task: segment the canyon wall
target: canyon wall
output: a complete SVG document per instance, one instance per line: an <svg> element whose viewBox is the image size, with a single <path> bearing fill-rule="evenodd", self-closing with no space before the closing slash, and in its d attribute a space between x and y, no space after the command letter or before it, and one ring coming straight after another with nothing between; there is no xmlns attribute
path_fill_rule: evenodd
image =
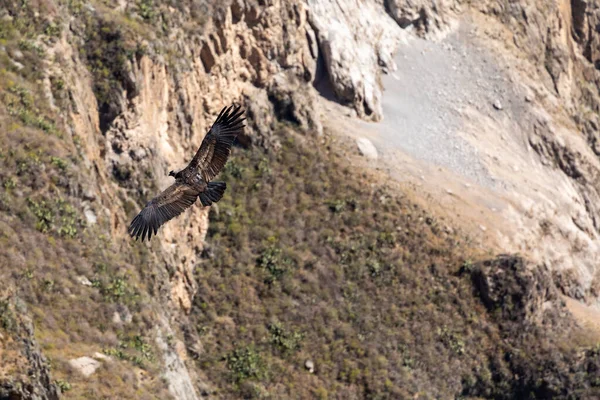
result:
<svg viewBox="0 0 600 400"><path fill-rule="evenodd" d="M291 124L307 135L321 135L323 130L318 111L319 96L330 96L364 120L379 121L382 117L380 74L394 72L394 51L406 35L415 34L434 40L452 28L464 13L478 13L504 24L511 42L507 49L523 57L529 78L538 79L558 100L539 100L540 109L565 117L531 120L529 144L539 158L573 181L586 211L576 222L586 240L571 262L585 267L561 278L565 293L582 300L596 301L600 282L594 265L597 255L594 243L600 232L599 132L600 38L597 28L600 10L599 1L496 1L327 0L237 0L226 2L177 2L151 5L150 10L130 1L76 3L40 2L33 20L59 32L50 36L48 28L33 40L44 52L41 85L48 101L81 158L81 180L71 193L80 198L88 224L94 225L98 219L105 219L113 241L126 240L126 226L141 206L170 182L168 171L182 168L194 153L219 110L233 102L245 105L248 116L247 135L239 140L243 146L280 147L272 131L281 124ZM151 257L154 264L164 266L159 302L164 301L164 332L169 331L169 323L184 323L197 289L192 273L204 248L203 241L209 226L207 210L195 208L165 226L153 246L160 247ZM202 380L201 371L186 373L187 352L180 349L166 357L182 373L168 375L172 394L177 395ZM19 53L6 50L15 71L22 68ZM14 7L5 8L0 16L5 21L16 20ZM64 90L52 90L60 77ZM169 352L163 338L160 347ZM572 240L568 234L558 240ZM39 398L53 398L51 392Z"/></svg>

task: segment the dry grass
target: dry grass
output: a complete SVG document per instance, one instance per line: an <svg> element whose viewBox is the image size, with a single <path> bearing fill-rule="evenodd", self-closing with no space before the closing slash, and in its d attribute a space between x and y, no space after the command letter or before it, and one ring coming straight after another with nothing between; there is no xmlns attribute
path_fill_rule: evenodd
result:
<svg viewBox="0 0 600 400"><path fill-rule="evenodd" d="M59 381L63 389L69 388L66 398L142 398L169 397L166 385L160 377L162 360L153 345L157 306L148 287L149 278L141 269L150 256L143 248L135 249L111 242L108 220L100 215L97 225L87 226L83 213L81 200L77 195L84 176L79 168L80 159L72 141L56 132L62 131L56 117L46 105L35 81L29 81L27 76L2 68L0 99L0 263L0 276L4 288L27 303L35 328L35 335L52 368L53 380ZM67 364L69 359L93 354L102 351L112 355L114 363L106 363L92 378L85 378ZM6 352L8 344L20 341L5 326L0 327L5 340L0 340L0 346ZM128 324L115 324L112 316L126 308L132 314L132 322ZM49 129L28 116L41 116L54 128ZM83 275L93 282L92 286L82 285L79 280ZM139 378L136 369L149 376L144 379ZM3 288L0 294L3 298L7 293Z"/></svg>
<svg viewBox="0 0 600 400"><path fill-rule="evenodd" d="M564 382L588 389L598 386L592 372L566 368L572 360L569 346L558 347L548 333L531 328L523 338L512 337L516 324L507 329L494 310L487 310L473 291L470 260L479 258L459 234L445 234L442 223L405 197L374 183L368 175L355 170L340 157L344 145L326 136L324 141L297 135L292 128L281 126L277 133L284 147L279 152L236 149L221 178L228 182L227 194L211 211L208 244L194 274L199 287L188 323L181 326L190 355L217 391L216 398L249 398L449 398L461 396L508 398L534 394L542 397ZM0 27L0 39L9 51L20 48L28 65L20 70L2 54L0 60L0 280L27 304L34 322L36 338L52 367L52 378L66 393L65 398L138 399L169 397L161 375L161 356L154 345L154 328L164 305L160 293L167 272L149 248L119 243L110 238L109 221L99 213L96 225L86 225L79 187L86 178L76 147L44 100L37 83L44 54L36 39L50 40L58 34L53 2L31 2L29 6L10 10L15 19ZM99 30L82 52L92 70L100 105L118 102L112 96L127 84L126 65L137 49L135 38L159 20L163 5L150 1L140 1L136 12L144 21L132 20L133 16L108 14L95 25ZM108 353L113 359L88 379L71 369L67 360L96 352ZM0 355L11 353L11 359L18 359L9 323L0 303ZM86 18L83 1L71 0L66 7L76 18ZM51 87L56 94L64 90L64 82L54 76ZM131 314L131 323L113 322L114 314ZM316 364L314 375L303 367L308 358ZM110 9L111 1L97 3L98 9ZM175 3L185 9L203 3ZM83 286L79 277L86 276L92 284ZM587 350L586 357L597 357L597 350ZM122 28L123 36L115 36L114 27ZM12 373L4 365L1 374Z"/></svg>
<svg viewBox="0 0 600 400"><path fill-rule="evenodd" d="M405 198L371 183L368 175L352 170L339 155L344 144L329 138L321 146L284 128L279 134L284 146L279 153L237 149L222 176L228 183L228 195L212 210L206 257L195 271L199 287L191 317L204 350L196 360L225 398L236 396L283 398L406 398L421 394L445 398L468 393L501 397L520 386L507 380L512 366L503 358L505 350L500 344L502 332L474 294L469 274L458 273L470 269L468 260L477 256L460 236L446 234L437 220ZM273 337L273 323L282 329L288 351L281 350L281 339ZM315 361L316 373L311 375L303 366L306 359Z"/></svg>

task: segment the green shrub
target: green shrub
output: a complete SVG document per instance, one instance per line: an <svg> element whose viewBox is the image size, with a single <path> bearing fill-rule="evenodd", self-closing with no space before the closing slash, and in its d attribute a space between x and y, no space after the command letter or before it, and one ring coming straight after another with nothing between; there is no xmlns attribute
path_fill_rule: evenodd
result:
<svg viewBox="0 0 600 400"><path fill-rule="evenodd" d="M59 24L58 24L54 22L49 22L44 30L45 34L51 37L56 37L60 36L62 30Z"/></svg>
<svg viewBox="0 0 600 400"><path fill-rule="evenodd" d="M305 336L301 333L296 331L290 332L284 329L281 323L275 322L276 323L269 324L268 328L270 336L269 340L271 344L275 346L278 350L284 354L288 354L296 351L301 348L301 343Z"/></svg>
<svg viewBox="0 0 600 400"><path fill-rule="evenodd" d="M152 362L156 360L152 348L148 343L143 336L139 335L133 335L135 336L123 338L119 341L119 345L115 348L104 349L104 353L106 354L122 360L131 362L137 366L144 367L146 362Z"/></svg>
<svg viewBox="0 0 600 400"><path fill-rule="evenodd" d="M136 290L129 285L127 276L122 275L109 278L104 277L100 278L94 278L92 281L92 286L99 289L105 299L110 302L120 302L130 304L137 302L138 296Z"/></svg>
<svg viewBox="0 0 600 400"><path fill-rule="evenodd" d="M38 231L45 233L49 232L53 225L54 217L53 212L44 200L38 201L33 200L28 197L27 202L29 207L32 212L37 219L36 228Z"/></svg>
<svg viewBox="0 0 600 400"><path fill-rule="evenodd" d="M137 3L138 7L138 12L141 17L145 20L150 22L154 20L156 16L156 12L155 5L153 0L142 0Z"/></svg>
<svg viewBox="0 0 600 400"><path fill-rule="evenodd" d="M15 317L8 301L6 300L0 300L0 327L5 330L9 331L15 328Z"/></svg>
<svg viewBox="0 0 600 400"><path fill-rule="evenodd" d="M265 375L265 367L262 359L259 353L251 346L246 347L237 348L227 355L225 359L228 368L233 375L234 381L239 382L249 379L262 379Z"/></svg>
<svg viewBox="0 0 600 400"><path fill-rule="evenodd" d="M62 171L64 171L67 169L68 163L64 160L59 157L56 157L52 156L51 159L51 164L56 166L57 167Z"/></svg>
<svg viewBox="0 0 600 400"><path fill-rule="evenodd" d="M273 245L271 245L263 250L258 258L257 257L256 263L258 267L264 269L268 274L265 280L266 283L271 284L280 279L288 272L290 265L290 260L282 255L282 250Z"/></svg>
<svg viewBox="0 0 600 400"><path fill-rule="evenodd" d="M53 383L60 389L61 393L64 393L71 390L72 389L72 385L67 381L61 380L57 380Z"/></svg>
<svg viewBox="0 0 600 400"><path fill-rule="evenodd" d="M5 179L3 183L3 187L8 190L14 189L16 186L16 181L14 177L9 177Z"/></svg>

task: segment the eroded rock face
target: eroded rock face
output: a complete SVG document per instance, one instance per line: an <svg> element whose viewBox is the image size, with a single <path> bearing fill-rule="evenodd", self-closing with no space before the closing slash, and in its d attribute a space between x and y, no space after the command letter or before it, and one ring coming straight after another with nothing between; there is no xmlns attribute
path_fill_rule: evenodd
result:
<svg viewBox="0 0 600 400"><path fill-rule="evenodd" d="M108 216L115 240L126 239L126 227L138 208L172 182L167 171L181 169L193 155L210 125L221 108L233 102L243 103L247 107L251 134L241 139L243 143L278 147L270 133L278 120L290 121L307 134L318 134L322 129L314 108L317 94L312 84L322 77L330 84L336 100L354 109L361 118L379 120L382 116L379 76L383 69L394 71L393 52L405 33L401 29L412 26L420 34L427 36L444 29L461 7L461 1L393 0L276 0L265 2L250 0L235 0L223 5L197 36L175 27L169 37L169 46L177 50L177 62L170 65L163 55L149 53L127 63L123 90L108 110L98 110L92 75L79 55L77 36L68 29L49 52L65 62L59 68L69 90L68 129L81 140L82 168L89 170L90 182L80 190L89 202L90 222L98 216ZM558 95L572 114L576 114L591 147L597 156L600 124L596 115L600 105L597 89L600 36L596 31L599 0L513 2L506 0L493 1L471 2L471 6L502 21L514 34L514 44L542 68L543 84ZM170 222L159 232L160 240L154 241L156 264L165 266L164 285L157 290L169 299L174 311L189 312L196 289L193 270L203 249L203 240L208 228L208 211L194 206L191 211ZM579 223L593 237L600 229L597 160L567 149L546 125L539 124L538 129L532 129L532 148L579 183L593 224ZM480 285L485 301L492 305L502 304L506 296L514 297L517 304L536 304L535 308L520 307L522 314L508 314L509 318L536 318L541 305L556 298L535 273L515 274L508 280L500 280L501 271L481 274ZM191 370L190 377L171 376L175 394L195 380ZM186 371L185 363L169 353L178 371ZM503 265L514 273L521 263L503 260ZM188 16L173 10L183 24ZM123 1L119 8L128 8L129 1Z"/></svg>
<svg viewBox="0 0 600 400"><path fill-rule="evenodd" d="M59 400L59 391L56 386L51 380L49 366L35 338L32 322L27 315L25 304L16 297L10 296L6 298L0 298L0 311L2 315L2 323L0 327L0 358L2 362L0 369L0 398L20 400L30 399L35 400Z"/></svg>
<svg viewBox="0 0 600 400"><path fill-rule="evenodd" d="M597 30L600 2L593 0L515 2L501 0L472 3L472 7L499 20L510 32L509 39L518 54L526 58L531 68L527 75L543 87L533 104L539 116L522 123L527 131L530 148L537 154L542 164L562 172L577 194L568 196L562 189L560 194L572 198L571 202L578 211L567 217L568 221L558 226L558 236L572 246L571 256L554 257L552 268L559 269L566 259L580 288L578 297L594 302L599 279L597 263L600 211L598 207L600 200L600 161L598 148L599 128L597 114L600 109L600 98L598 91L600 76L598 69L600 34ZM561 270L561 275L569 275L572 281L571 274ZM574 292L571 282L569 293Z"/></svg>
<svg viewBox="0 0 600 400"><path fill-rule="evenodd" d="M569 314L560 298L549 268L532 264L515 255L502 255L495 259L486 261L476 266L471 275L475 286L492 319L498 323L501 329L502 340L506 347L505 359L512 371L506 381L510 382L510 390L491 396L491 390L481 383L465 389L465 395L503 398L509 391L513 397L524 398L533 394L539 398L563 398L574 392L592 391L593 382L600 377L597 351L571 352L560 353L555 350L561 341L568 340L578 328L570 313ZM541 372L540 365L551 365L551 373ZM500 369L494 373L500 376L508 372ZM516 371L519 379L514 379Z"/></svg>
<svg viewBox="0 0 600 400"><path fill-rule="evenodd" d="M352 0L341 2L330 0L323 1L309 0L310 22L316 33L320 51L326 67L327 76L339 101L354 107L360 116L376 120L382 118L381 89L378 79L381 67L395 70L393 55L402 35L401 28L383 12L382 6L375 2Z"/></svg>
<svg viewBox="0 0 600 400"><path fill-rule="evenodd" d="M460 10L459 1L455 0L443 0L439 1L423 0L384 0L385 7L400 27L405 28L413 26L419 34L426 36L446 29L451 20L449 14Z"/></svg>
<svg viewBox="0 0 600 400"><path fill-rule="evenodd" d="M506 255L482 263L476 267L472 275L475 286L488 310L501 313L497 316L499 320L521 324L528 323L540 323L547 316L543 315L547 309L556 312L561 309L557 290L553 281L551 272L544 266L539 267L530 265L520 257Z"/></svg>

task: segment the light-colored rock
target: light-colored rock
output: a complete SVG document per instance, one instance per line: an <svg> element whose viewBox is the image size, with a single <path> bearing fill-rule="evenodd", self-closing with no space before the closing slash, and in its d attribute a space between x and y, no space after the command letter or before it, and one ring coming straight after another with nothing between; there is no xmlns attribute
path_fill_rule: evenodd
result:
<svg viewBox="0 0 600 400"><path fill-rule="evenodd" d="M97 221L97 217L93 210L91 208L87 207L88 208L84 208L84 215L88 224L90 225L94 225Z"/></svg>
<svg viewBox="0 0 600 400"><path fill-rule="evenodd" d="M112 361L111 357L108 356L102 353L96 352L93 354L93 358L94 358L101 361L108 361L108 362Z"/></svg>
<svg viewBox="0 0 600 400"><path fill-rule="evenodd" d="M365 138L357 138L356 142L358 149L361 155L365 156L366 158L374 160L378 158L378 154L377 150L373 144L369 139Z"/></svg>
<svg viewBox="0 0 600 400"><path fill-rule="evenodd" d="M393 56L399 41L405 33L388 15L382 6L370 1L348 0L341 1L329 0L308 0L311 25L315 29L327 70L328 78L338 99L353 106L361 117L380 120L382 116L381 91L378 81L382 66L392 72L396 69Z"/></svg>
<svg viewBox="0 0 600 400"><path fill-rule="evenodd" d="M90 357L85 356L75 359L69 360L69 364L75 369L77 370L85 376L88 377L95 373L95 372L101 365L101 363L95 359Z"/></svg>
<svg viewBox="0 0 600 400"><path fill-rule="evenodd" d="M87 277L83 276L79 276L76 278L78 282L82 285L91 287L92 285L92 283Z"/></svg>
<svg viewBox="0 0 600 400"><path fill-rule="evenodd" d="M113 315L112 322L116 324L127 324L131 323L132 319L132 317L131 313L127 307L125 306L119 306L119 307L118 311L115 311Z"/></svg>
<svg viewBox="0 0 600 400"><path fill-rule="evenodd" d="M121 318L118 312L115 311L112 318L112 322L115 324L121 324L122 322Z"/></svg>
<svg viewBox="0 0 600 400"><path fill-rule="evenodd" d="M21 63L17 61L11 59L10 61L13 66L19 71L23 69L24 67L25 66Z"/></svg>
<svg viewBox="0 0 600 400"><path fill-rule="evenodd" d="M167 320L163 319L161 328L156 337L156 342L158 349L162 351L164 364L164 375L168 383L170 391L175 398L183 400L198 400L198 396L192 379L184 361L175 349L171 348L163 335L169 336L173 336L174 333L168 324Z"/></svg>
<svg viewBox="0 0 600 400"><path fill-rule="evenodd" d="M23 54L20 50L16 49L11 52L12 59L13 57L15 60L19 60L23 58Z"/></svg>
<svg viewBox="0 0 600 400"><path fill-rule="evenodd" d="M313 361L311 360L306 360L305 365L305 367L310 373L314 373L315 370L315 366Z"/></svg>

